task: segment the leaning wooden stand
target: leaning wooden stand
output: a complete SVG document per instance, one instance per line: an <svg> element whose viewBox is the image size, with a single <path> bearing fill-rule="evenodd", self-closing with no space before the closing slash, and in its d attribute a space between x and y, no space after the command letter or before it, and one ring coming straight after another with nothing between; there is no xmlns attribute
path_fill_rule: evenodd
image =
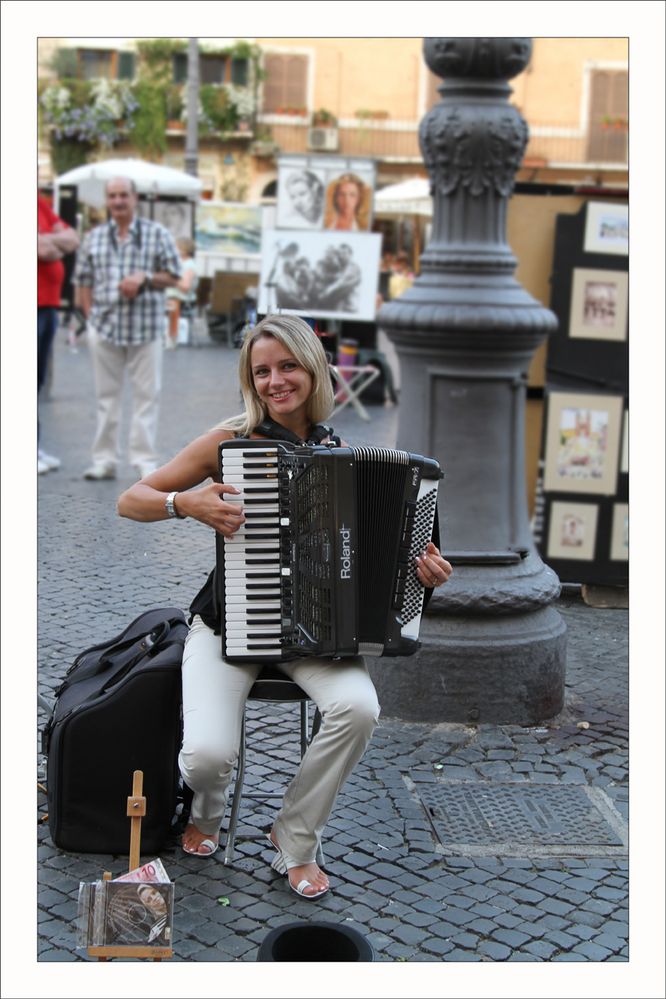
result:
<svg viewBox="0 0 666 999"><path fill-rule="evenodd" d="M142 795L143 785L143 772L137 769L133 774L133 782L132 795L128 797L127 814L131 822L130 838L129 871L134 870L140 866L141 819L146 813L146 798ZM153 947L138 945L106 945L88 947L87 952L89 956L102 961L115 957L136 958L147 958L157 961L174 956L172 947ZM103 873L103 880L112 880L112 873L107 871Z"/></svg>

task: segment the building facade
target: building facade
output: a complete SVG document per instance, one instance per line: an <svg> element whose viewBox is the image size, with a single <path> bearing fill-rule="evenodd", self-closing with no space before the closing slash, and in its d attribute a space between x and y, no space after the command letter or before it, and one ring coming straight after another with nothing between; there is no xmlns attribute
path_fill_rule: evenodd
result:
<svg viewBox="0 0 666 999"><path fill-rule="evenodd" d="M423 61L421 38L284 38L200 39L200 100L199 173L209 198L253 202L275 196L278 153L327 152L375 158L378 188L415 176L426 176L418 143L418 122L437 99L438 82ZM530 139L517 180L626 188L628 177L628 38L535 38L530 66L511 82L512 97L530 126ZM162 140L147 146L138 123L124 129L120 120L112 154L107 146L89 145L89 159L115 155L140 155L182 168L185 160L184 94L187 76L187 39L99 39L45 38L39 40L39 91L77 79L82 89L100 79L134 93L140 103L155 102L149 125L155 135L162 124ZM58 170L49 140L49 122L42 111L39 157L41 182L48 182Z"/></svg>

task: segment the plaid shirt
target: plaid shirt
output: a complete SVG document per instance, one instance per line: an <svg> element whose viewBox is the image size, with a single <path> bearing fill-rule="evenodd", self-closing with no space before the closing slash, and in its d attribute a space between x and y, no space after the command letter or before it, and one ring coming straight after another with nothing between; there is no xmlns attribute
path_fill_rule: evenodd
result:
<svg viewBox="0 0 666 999"><path fill-rule="evenodd" d="M90 232L78 254L74 280L75 284L92 288L92 304L89 320L101 337L118 345L141 345L162 336L166 323L164 291L146 287L133 299L126 299L120 293L118 285L123 278L136 271L144 271L152 274L164 270L179 278L182 273L181 261L173 238L165 227L157 223L135 216L129 228L129 235L124 241L118 239L116 222L112 220L95 228Z"/></svg>

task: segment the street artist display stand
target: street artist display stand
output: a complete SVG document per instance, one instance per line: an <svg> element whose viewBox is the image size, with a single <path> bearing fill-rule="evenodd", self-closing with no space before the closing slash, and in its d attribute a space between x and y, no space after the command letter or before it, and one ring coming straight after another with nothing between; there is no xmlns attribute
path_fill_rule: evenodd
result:
<svg viewBox="0 0 666 999"><path fill-rule="evenodd" d="M141 822L146 813L146 799L143 795L143 772L137 769L133 774L132 795L128 797L127 812L131 824L130 835L129 871L136 870L140 865ZM132 944L130 945L115 945L89 946L87 950L88 956L104 961L113 957L136 958L149 958L156 961L173 957L172 947L158 947ZM103 880L109 882L112 878L112 872L104 871Z"/></svg>

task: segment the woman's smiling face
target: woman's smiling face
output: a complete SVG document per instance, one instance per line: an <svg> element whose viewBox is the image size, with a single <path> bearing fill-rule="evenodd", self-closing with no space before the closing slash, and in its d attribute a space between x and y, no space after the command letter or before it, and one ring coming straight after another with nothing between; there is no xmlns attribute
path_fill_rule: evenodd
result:
<svg viewBox="0 0 666 999"><path fill-rule="evenodd" d="M260 399L265 405L272 419L283 424L287 418L290 424L307 420L307 403L313 387L312 377L296 359L278 340L271 336L261 336L252 346L250 358L251 368L255 389Z"/></svg>

